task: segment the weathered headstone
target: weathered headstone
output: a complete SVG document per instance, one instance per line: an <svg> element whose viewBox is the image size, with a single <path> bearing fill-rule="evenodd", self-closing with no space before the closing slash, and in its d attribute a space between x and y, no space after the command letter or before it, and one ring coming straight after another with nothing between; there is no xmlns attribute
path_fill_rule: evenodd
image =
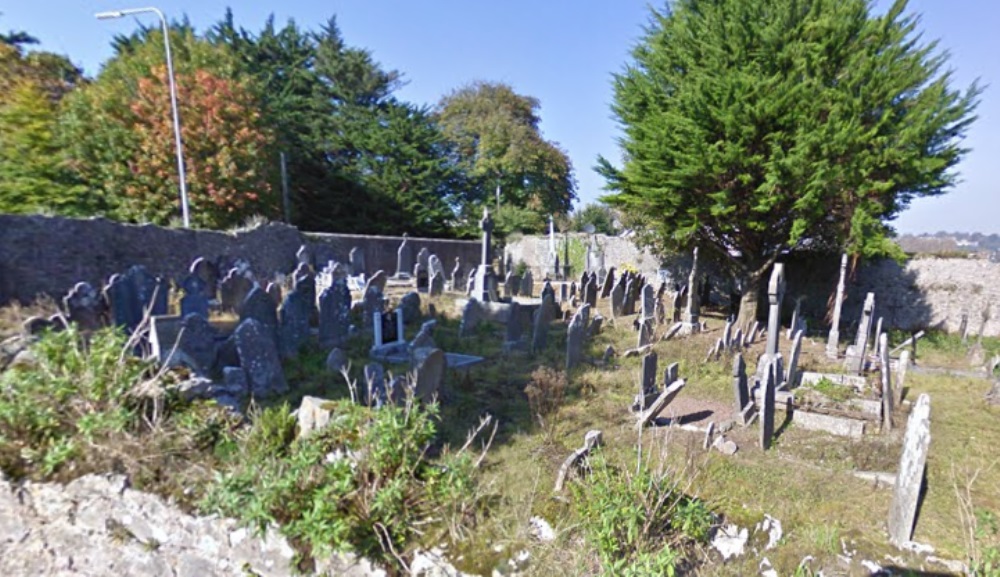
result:
<svg viewBox="0 0 1000 577"><path fill-rule="evenodd" d="M319 342L321 347L330 348L342 346L347 339L350 323L351 296L345 280L338 279L322 292L319 299Z"/></svg>
<svg viewBox="0 0 1000 577"><path fill-rule="evenodd" d="M279 352L283 358L291 358L297 355L309 337L310 333L310 309L307 297L303 292L294 289L285 296L279 312L280 322L278 332Z"/></svg>
<svg viewBox="0 0 1000 577"><path fill-rule="evenodd" d="M521 279L520 291L520 295L524 297L532 298L534 293L534 281L532 272L527 269Z"/></svg>
<svg viewBox="0 0 1000 577"><path fill-rule="evenodd" d="M750 399L746 369L746 365L741 354L735 354L733 362L733 368L732 372L733 382L734 396L736 407L735 414L739 420L746 414L745 410L750 403ZM741 424L745 426L748 424L744 419Z"/></svg>
<svg viewBox="0 0 1000 577"><path fill-rule="evenodd" d="M775 371L769 369L765 371L766 375L762 383L762 390L763 394L760 412L760 446L764 451L770 448L774 432L775 402L776 389L774 377Z"/></svg>
<svg viewBox="0 0 1000 577"><path fill-rule="evenodd" d="M451 290L457 292L465 292L465 285L466 277L463 276L462 271L461 261L460 257L455 257L455 265L451 274Z"/></svg>
<svg viewBox="0 0 1000 577"><path fill-rule="evenodd" d="M404 232L401 243L397 250L397 269L394 278L401 279L406 279L410 277L411 271L414 265L412 249L408 243L408 235Z"/></svg>
<svg viewBox="0 0 1000 577"><path fill-rule="evenodd" d="M383 314L385 306L385 299L383 295L375 286L368 288L363 296L364 326L367 328L373 328L375 313Z"/></svg>
<svg viewBox="0 0 1000 577"><path fill-rule="evenodd" d="M415 376L414 392L416 397L425 402L429 402L435 398L439 391L443 380L446 366L446 358L442 350L435 348L420 348L413 352L412 370Z"/></svg>
<svg viewBox="0 0 1000 577"><path fill-rule="evenodd" d="M620 283L615 284L610 293L612 316L616 318L623 316L624 308L623 310L624 302L625 286L621 281Z"/></svg>
<svg viewBox="0 0 1000 577"><path fill-rule="evenodd" d="M260 323L262 331L272 339L277 348L278 328L277 309L271 296L264 292L259 286L255 286L246 297L239 310L240 322L251 318L256 320Z"/></svg>
<svg viewBox="0 0 1000 577"><path fill-rule="evenodd" d="M854 343L846 360L845 365L847 371L856 374L861 374L865 368L866 351L868 346L868 340L870 336L871 324L875 303L875 297L874 293L868 293L865 300L861 318Z"/></svg>
<svg viewBox="0 0 1000 577"><path fill-rule="evenodd" d="M509 345L517 343L521 340L522 332L523 331L520 305L515 301L510 304L510 308L506 324L505 343Z"/></svg>
<svg viewBox="0 0 1000 577"><path fill-rule="evenodd" d="M439 296L444 293L445 285L445 273L443 265L438 257L432 254L428 259L428 265L430 270L429 293L432 296Z"/></svg>
<svg viewBox="0 0 1000 577"><path fill-rule="evenodd" d="M612 290L615 285L615 273L616 269L612 266L607 272L601 285L601 291L600 298L608 298L610 295Z"/></svg>
<svg viewBox="0 0 1000 577"><path fill-rule="evenodd" d="M789 356L789 361L786 371L784 389L791 389L797 387L799 378L798 363L801 352L803 334L803 330L797 330L793 336L791 350Z"/></svg>
<svg viewBox="0 0 1000 577"><path fill-rule="evenodd" d="M870 346L872 353L876 355L879 353L878 349L880 341L880 338L882 334L883 318L880 316L876 319L875 330L873 334L873 338Z"/></svg>
<svg viewBox="0 0 1000 577"><path fill-rule="evenodd" d="M419 321L421 317L421 303L419 293L412 291L404 295L400 300L399 307L402 311L403 315L404 323L408 325Z"/></svg>
<svg viewBox="0 0 1000 577"><path fill-rule="evenodd" d="M488 211L485 207L483 217L480 223L480 227L483 232L481 250L481 261L476 271L470 297L485 302L497 301L496 282L493 274L491 248L491 241L494 222Z"/></svg>
<svg viewBox="0 0 1000 577"><path fill-rule="evenodd" d="M234 333L235 343L241 366L246 375L250 391L255 397L263 398L286 392L288 388L273 337L269 335L266 328L254 318L248 318L240 322Z"/></svg>
<svg viewBox="0 0 1000 577"><path fill-rule="evenodd" d="M902 399L902 394L904 389L906 376L910 362L910 351L904 350L900 355L897 366L896 384L894 388L894 401L897 405L901 403Z"/></svg>
<svg viewBox="0 0 1000 577"><path fill-rule="evenodd" d="M687 285L687 302L686 309L681 319L685 324L684 332L698 332L700 329L700 307L698 289L698 248L694 247L692 255L692 266Z"/></svg>
<svg viewBox="0 0 1000 577"><path fill-rule="evenodd" d="M930 425L930 397L926 394L921 394L910 413L904 438L902 452L894 489L888 521L888 525L890 542L899 548L911 541L918 510L922 485L931 436Z"/></svg>
<svg viewBox="0 0 1000 577"><path fill-rule="evenodd" d="M252 280L240 273L238 269L234 268L229 270L221 282L219 289L222 309L229 312L238 312L243 302L255 284Z"/></svg>
<svg viewBox="0 0 1000 577"><path fill-rule="evenodd" d="M348 261L351 269L351 274L356 276L359 275L363 275L367 274L364 250L356 246L349 251Z"/></svg>
<svg viewBox="0 0 1000 577"><path fill-rule="evenodd" d="M596 308L598 294L597 277L593 272L589 277L584 295L584 302L592 308Z"/></svg>
<svg viewBox="0 0 1000 577"><path fill-rule="evenodd" d="M659 394L656 384L658 356L655 351L649 351L642 359L639 390L632 408L635 411L642 411L647 409L655 400Z"/></svg>
<svg viewBox="0 0 1000 577"><path fill-rule="evenodd" d="M580 363L583 353L583 348L586 340L588 329L589 305L584 304L573 316L569 324L567 332L566 370L568 371Z"/></svg>
<svg viewBox="0 0 1000 577"><path fill-rule="evenodd" d="M838 358L839 352L839 329L842 306L845 289L845 281L848 257L846 253L841 256L840 273L835 299L834 308L828 340L826 348L826 354L828 358L834 359Z"/></svg>
<svg viewBox="0 0 1000 577"><path fill-rule="evenodd" d="M483 314L483 306L480 301L473 299L469 299L463 307L459 328L459 337L466 337L471 336L476 328L482 320Z"/></svg>
<svg viewBox="0 0 1000 577"><path fill-rule="evenodd" d="M767 340L765 353L770 359L778 353L778 346L780 334L780 314L781 304L785 290L784 265L781 263L776 263L773 268L768 287L769 311L768 317Z"/></svg>
<svg viewBox="0 0 1000 577"><path fill-rule="evenodd" d="M388 278L384 271L379 270L369 278L365 285L363 294L367 293L369 289L374 287L379 293L384 293Z"/></svg>
<svg viewBox="0 0 1000 577"><path fill-rule="evenodd" d="M165 367L186 366L199 376L208 376L215 363L217 353L216 332L203 315L190 314L183 317L178 324L176 317L153 317L152 322L150 339L153 353ZM157 325L161 323L172 323L179 326L168 334Z"/></svg>
<svg viewBox="0 0 1000 577"><path fill-rule="evenodd" d="M106 307L99 291L87 282L78 282L73 288L63 299L64 306L68 320L76 324L81 331L91 331L96 330L104 326L105 313Z"/></svg>
<svg viewBox="0 0 1000 577"><path fill-rule="evenodd" d="M269 296L276 307L280 305L282 301L283 297L281 285L277 282L269 282L265 289L265 293Z"/></svg>
<svg viewBox="0 0 1000 577"><path fill-rule="evenodd" d="M206 295L206 290L205 281L199 276L195 274L189 274L180 284L184 294L180 300L181 317L186 316L189 314L198 314L205 318L209 317L209 299Z"/></svg>
<svg viewBox="0 0 1000 577"><path fill-rule="evenodd" d="M220 275L217 266L203 257L198 257L192 263L189 268L189 273L198 276L203 282L203 293L205 298L210 301L216 298L218 284Z"/></svg>
<svg viewBox="0 0 1000 577"><path fill-rule="evenodd" d="M555 310L555 304L552 292L543 292L541 305L535 313L532 340L532 351L536 353L542 351L547 346L549 327L552 321ZM551 290L550 285L546 284Z"/></svg>
<svg viewBox="0 0 1000 577"><path fill-rule="evenodd" d="M882 422L884 431L891 431L893 427L893 420L895 393L892 386L891 373L887 335L882 334L879 339L878 347L880 363L880 371L882 395Z"/></svg>
<svg viewBox="0 0 1000 577"><path fill-rule="evenodd" d="M676 397L685 385L685 380L677 380L667 386L664 390L651 405L649 408L641 413L637 421L636 428L640 430L647 424L655 420L662 412Z"/></svg>

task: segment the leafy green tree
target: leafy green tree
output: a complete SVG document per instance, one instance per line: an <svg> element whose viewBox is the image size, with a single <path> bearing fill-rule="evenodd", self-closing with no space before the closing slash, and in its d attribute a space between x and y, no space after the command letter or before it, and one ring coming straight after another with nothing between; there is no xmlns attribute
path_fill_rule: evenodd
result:
<svg viewBox="0 0 1000 577"><path fill-rule="evenodd" d="M458 89L441 99L437 108L437 121L446 137L452 142L455 163L469 175L470 185L463 200L467 208L465 217L472 218L481 213L481 206L491 201L495 190L499 206L510 204L545 214L568 212L575 197L575 182L569 157L556 144L543 138L539 128L539 101L534 98L517 94L511 87L501 83L476 82Z"/></svg>
<svg viewBox="0 0 1000 577"><path fill-rule="evenodd" d="M953 168L966 151L959 144L972 120L980 89L974 84L963 92L951 89L946 54L938 51L936 43L921 44L915 16L905 15L906 0L896 0L884 15L873 15L867 0L678 0L653 16L626 69L615 76L614 113L622 126L623 167L618 168L602 157L598 164L612 194L605 200L648 226L645 240L663 249L701 248L701 252L725 265L745 283L740 322L755 317L759 286L773 263L787 250L803 247L843 249L863 258L895 253L889 224L914 198L942 194L957 180Z"/></svg>
<svg viewBox="0 0 1000 577"><path fill-rule="evenodd" d="M573 213L570 226L574 230L578 232L585 232L585 228L589 225L593 226L595 232L599 234L611 235L615 235L619 232L616 225L616 217L612 209L606 205L601 203L589 203Z"/></svg>

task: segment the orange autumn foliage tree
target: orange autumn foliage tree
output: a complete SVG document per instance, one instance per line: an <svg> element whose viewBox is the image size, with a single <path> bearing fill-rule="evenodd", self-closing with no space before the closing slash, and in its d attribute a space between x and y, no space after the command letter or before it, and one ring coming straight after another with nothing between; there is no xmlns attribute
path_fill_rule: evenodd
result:
<svg viewBox="0 0 1000 577"><path fill-rule="evenodd" d="M177 75L178 101L187 180L191 226L210 228L225 228L241 223L250 215L275 216L280 212L269 172L273 163L273 136L262 122L254 93L246 83L221 77L199 68L192 73ZM129 162L132 178L125 187L124 207L133 219L164 224L181 213L173 127L166 67L153 68L152 75L139 79L136 95L130 106L136 122L132 129L137 138L137 145Z"/></svg>

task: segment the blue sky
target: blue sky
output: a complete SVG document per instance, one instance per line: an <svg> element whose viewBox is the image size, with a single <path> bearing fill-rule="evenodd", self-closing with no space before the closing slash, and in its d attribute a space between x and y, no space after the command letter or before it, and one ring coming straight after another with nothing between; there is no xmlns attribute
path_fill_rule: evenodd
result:
<svg viewBox="0 0 1000 577"><path fill-rule="evenodd" d="M232 6L239 25L257 31L271 12L280 24L291 17L304 27L315 28L335 14L347 43L369 49L383 66L402 71L408 83L397 95L414 103L431 104L453 89L474 80L502 81L540 100L543 134L567 151L575 168L581 202L595 200L602 192L603 180L591 170L599 154L618 161L617 126L610 116L611 74L622 69L649 13L646 0L425 0L421 1L387 0L286 0L280 4L255 0L157 0L155 5L173 19L185 14L201 30L222 17L226 6ZM1000 3L993 0L911 0L909 10L922 15L921 27L927 39L937 39L951 54L955 85L964 87L977 78L988 86L978 111L979 119L964 143L973 149L959 167L964 181L946 196L919 200L895 223L900 232L954 231L1000 233ZM42 40L42 48L68 55L91 75L111 53L109 42L114 34L128 32L136 26L135 20L96 21L93 12L146 5L141 1L17 0L0 5L0 29L26 30ZM141 16L143 22L154 24L150 16ZM876 11L889 2L879 0Z"/></svg>

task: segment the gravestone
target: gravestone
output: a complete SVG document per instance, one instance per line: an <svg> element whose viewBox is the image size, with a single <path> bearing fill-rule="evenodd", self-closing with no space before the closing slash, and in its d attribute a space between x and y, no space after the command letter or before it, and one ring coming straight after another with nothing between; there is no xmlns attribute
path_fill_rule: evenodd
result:
<svg viewBox="0 0 1000 577"><path fill-rule="evenodd" d="M619 281L610 292L612 316L616 318L623 316L623 312L625 288L623 283Z"/></svg>
<svg viewBox="0 0 1000 577"><path fill-rule="evenodd" d="M905 384L906 375L910 364L910 350L904 350L900 355L897 366L896 384L894 388L894 401L898 406L902 401L902 395ZM990 372L990 376L992 377L992 372Z"/></svg>
<svg viewBox="0 0 1000 577"><path fill-rule="evenodd" d="M278 326L277 309L272 298L259 287L255 286L247 296L242 305L239 312L241 322L253 318L261 325L261 331L272 339L277 349Z"/></svg>
<svg viewBox="0 0 1000 577"><path fill-rule="evenodd" d="M871 344L871 350L872 354L876 355L880 352L878 350L880 339L881 334L882 336L882 329L883 319L880 315L877 319L875 326L874 337Z"/></svg>
<svg viewBox="0 0 1000 577"><path fill-rule="evenodd" d="M655 292L651 284L645 284L641 289L640 309L641 319L645 321L655 322Z"/></svg>
<svg viewBox="0 0 1000 577"><path fill-rule="evenodd" d="M549 328L554 316L555 306L553 292L543 292L541 305L535 313L532 340L532 352L536 353L542 351L547 345ZM546 286L550 289L552 288L546 281Z"/></svg>
<svg viewBox="0 0 1000 577"><path fill-rule="evenodd" d="M227 273L221 282L219 290L221 302L221 306L224 311L237 313L243 302L255 284L252 280L240 273L238 269L232 268Z"/></svg>
<svg viewBox="0 0 1000 577"><path fill-rule="evenodd" d="M734 396L736 407L735 415L737 419L741 420L741 424L745 426L749 422L744 418L747 414L746 409L751 403L749 394L748 381L746 371L746 365L741 353L734 356L732 372L733 382Z"/></svg>
<svg viewBox="0 0 1000 577"><path fill-rule="evenodd" d="M508 270L505 276L503 285L503 294L504 298L509 298L515 295L514 291L515 277L513 270Z"/></svg>
<svg viewBox="0 0 1000 577"><path fill-rule="evenodd" d="M351 270L352 275L358 276L359 275L367 275L365 256L363 250L359 247L355 246L349 252L348 260Z"/></svg>
<svg viewBox="0 0 1000 577"><path fill-rule="evenodd" d="M380 293L384 294L388 278L384 271L379 270L369 278L365 285L363 294L367 294L369 289L374 288Z"/></svg>
<svg viewBox="0 0 1000 577"><path fill-rule="evenodd" d="M784 387L786 390L797 387L799 378L798 363L801 352L803 334L803 330L797 330L793 336L791 350L789 356L788 366L786 372Z"/></svg>
<svg viewBox="0 0 1000 577"><path fill-rule="evenodd" d="M106 308L100 292L87 282L78 282L63 299L64 308L69 321L75 323L81 331L91 331L99 329L105 325L105 314Z"/></svg>
<svg viewBox="0 0 1000 577"><path fill-rule="evenodd" d="M684 293L683 289L674 291L671 299L672 321L676 323L681 322L682 312L682 298Z"/></svg>
<svg viewBox="0 0 1000 577"><path fill-rule="evenodd" d="M533 298L534 281L532 273L530 270L526 270L520 282L520 295L524 297Z"/></svg>
<svg viewBox="0 0 1000 577"><path fill-rule="evenodd" d="M521 308L518 302L511 302L510 308L506 324L505 343L509 345L517 343L521 340L522 330Z"/></svg>
<svg viewBox="0 0 1000 577"><path fill-rule="evenodd" d="M635 314L635 288L637 281L631 273L627 273L625 279L626 279L625 286L622 309L623 315L630 315Z"/></svg>
<svg viewBox="0 0 1000 577"><path fill-rule="evenodd" d="M111 308L111 317L114 324L123 327L130 333L138 327L147 313L154 316L166 315L168 311L169 283L164 279L157 279L140 265L128 268L124 274L112 276L105 291Z"/></svg>
<svg viewBox="0 0 1000 577"><path fill-rule="evenodd" d="M457 292L465 292L465 283L466 277L463 277L460 257L455 257L455 265L451 274L451 290Z"/></svg>
<svg viewBox="0 0 1000 577"><path fill-rule="evenodd" d="M571 281L570 285L569 298L571 300L575 298L577 293L577 286L576 281Z"/></svg>
<svg viewBox="0 0 1000 577"><path fill-rule="evenodd" d="M203 257L198 257L192 263L189 268L189 273L198 277L203 281L203 294L206 299L210 301L216 299L219 276L219 271L217 266Z"/></svg>
<svg viewBox="0 0 1000 577"><path fill-rule="evenodd" d="M205 318L209 317L209 299L206 295L206 284L204 280L196 274L190 274L180 283L184 294L180 300L180 308L182 317L192 314L197 314Z"/></svg>
<svg viewBox="0 0 1000 577"><path fill-rule="evenodd" d="M419 292L427 292L429 285L429 279L430 275L429 264L430 252L426 247L422 247L418 252L414 269L414 276L416 280L416 286Z"/></svg>
<svg viewBox="0 0 1000 577"><path fill-rule="evenodd" d="M834 308L828 340L826 348L826 354L828 358L837 359L839 355L839 329L842 306L845 289L845 281L848 257L846 253L841 255L840 274L835 299Z"/></svg>
<svg viewBox="0 0 1000 577"><path fill-rule="evenodd" d="M470 297L485 302L497 301L496 283L492 268L492 252L491 241L494 222L488 210L484 208L484 213L479 225L483 233L481 247L481 261L476 270Z"/></svg>
<svg viewBox="0 0 1000 577"><path fill-rule="evenodd" d="M868 340L870 336L871 324L875 303L875 297L874 293L869 292L866 296L861 318L854 343L850 349L845 362L845 367L848 372L855 374L861 374L865 368L866 351L868 346Z"/></svg>
<svg viewBox="0 0 1000 577"><path fill-rule="evenodd" d="M637 421L636 427L639 431L647 424L655 420L662 412L676 397L685 385L685 380L677 380L668 385L647 410L641 413Z"/></svg>
<svg viewBox="0 0 1000 577"><path fill-rule="evenodd" d="M320 346L326 349L342 346L347 339L350 323L351 296L345 280L337 280L324 290L319 299L319 340Z"/></svg>
<svg viewBox="0 0 1000 577"><path fill-rule="evenodd" d="M179 331L174 335L175 339L164 338L156 328L154 319L154 326L151 332L151 341L155 341L153 345L153 351L165 367L184 366L188 367L198 376L207 377L215 364L217 352L216 332L204 316L196 314L190 314L183 317L180 322ZM167 317L156 317L162 319Z"/></svg>
<svg viewBox="0 0 1000 577"><path fill-rule="evenodd" d="M280 306L283 297L282 292L281 285L277 282L269 282L266 287L265 292L271 299L275 306L275 307Z"/></svg>
<svg viewBox="0 0 1000 577"><path fill-rule="evenodd" d="M888 521L888 525L890 542L899 548L911 541L918 510L922 485L931 436L930 425L930 397L926 394L921 394L917 400L910 413L904 438L902 452L894 489Z"/></svg>
<svg viewBox="0 0 1000 577"><path fill-rule="evenodd" d="M435 348L420 348L413 352L412 370L414 374L414 393L416 397L425 402L430 402L438 395L443 379L446 366L446 357L442 350Z"/></svg>
<svg viewBox="0 0 1000 577"><path fill-rule="evenodd" d="M385 300L383 294L374 286L368 288L363 296L364 326L367 328L373 328L375 320L375 313L384 314Z"/></svg>
<svg viewBox="0 0 1000 577"><path fill-rule="evenodd" d="M311 267L301 262L292 273L292 290L298 292L302 295L302 300L306 307L310 326L318 324L318 304L316 283L316 279Z"/></svg>
<svg viewBox="0 0 1000 577"><path fill-rule="evenodd" d="M596 308L598 291L596 274L590 274L585 290L584 297L584 302L592 308Z"/></svg>
<svg viewBox="0 0 1000 577"><path fill-rule="evenodd" d="M664 372L663 385L666 386L670 384L679 379L679 362L674 362L667 366Z"/></svg>
<svg viewBox="0 0 1000 577"><path fill-rule="evenodd" d="M658 355L653 351L649 351L642 359L639 390L632 407L632 411L644 411L654 402L659 394L656 384Z"/></svg>
<svg viewBox="0 0 1000 577"><path fill-rule="evenodd" d="M428 259L428 263L430 275L429 288L429 294L432 296L439 296L444 293L445 285L445 271L443 265L440 260L436 255L431 255Z"/></svg>
<svg viewBox="0 0 1000 577"><path fill-rule="evenodd" d="M687 295L687 302L685 311L682 316L681 320L684 324L684 332L689 333L700 332L700 307L698 291L698 248L694 247L692 254L692 267L690 272L686 289Z"/></svg>
<svg viewBox="0 0 1000 577"><path fill-rule="evenodd" d="M891 431L893 427L893 420L895 393L892 386L888 342L887 335L882 334L879 339L878 347L880 362L880 369L882 400L882 423L884 431Z"/></svg>
<svg viewBox="0 0 1000 577"><path fill-rule="evenodd" d="M781 324L780 319L780 311L785 289L784 266L782 263L776 263L773 268L768 287L769 312L768 317L767 340L765 353L769 359L774 357L778 352L778 348Z"/></svg>
<svg viewBox="0 0 1000 577"><path fill-rule="evenodd" d="M459 337L469 337L482 320L484 312L483 307L480 301L473 299L469 299L463 307L462 312L459 329Z"/></svg>
<svg viewBox="0 0 1000 577"><path fill-rule="evenodd" d="M403 315L404 324L408 325L419 321L421 317L421 302L418 292L412 291L404 295L400 300L399 307Z"/></svg>
<svg viewBox="0 0 1000 577"><path fill-rule="evenodd" d="M604 278L604 281L601 286L601 298L608 298L610 295L612 290L615 285L615 273L616 269L613 265L607 272Z"/></svg>
<svg viewBox="0 0 1000 577"><path fill-rule="evenodd" d="M310 309L304 293L294 289L285 296L280 309L280 321L278 333L279 352L283 358L291 358L296 356L310 336Z"/></svg>
<svg viewBox="0 0 1000 577"><path fill-rule="evenodd" d="M266 328L253 317L241 321L234 333L234 339L241 367L246 375L249 390L255 397L263 398L286 392L288 388L273 337L268 332Z"/></svg>
<svg viewBox="0 0 1000 577"><path fill-rule="evenodd" d="M585 343L588 329L589 305L585 304L574 314L568 326L567 333L566 371L568 371L580 363L583 353L583 347Z"/></svg>
<svg viewBox="0 0 1000 577"><path fill-rule="evenodd" d="M412 249L408 243L408 235L404 232L402 241L397 250L397 269L394 278L401 279L409 279L411 271L414 265L413 260Z"/></svg>
<svg viewBox="0 0 1000 577"><path fill-rule="evenodd" d="M308 245L302 244L297 250L295 255L297 264L303 264L307 266L312 267L315 261L313 253Z"/></svg>
<svg viewBox="0 0 1000 577"><path fill-rule="evenodd" d="M763 385L762 389L763 393L760 411L760 447L765 451L770 448L774 432L775 402L776 391L773 364L765 371L766 377L762 380Z"/></svg>

